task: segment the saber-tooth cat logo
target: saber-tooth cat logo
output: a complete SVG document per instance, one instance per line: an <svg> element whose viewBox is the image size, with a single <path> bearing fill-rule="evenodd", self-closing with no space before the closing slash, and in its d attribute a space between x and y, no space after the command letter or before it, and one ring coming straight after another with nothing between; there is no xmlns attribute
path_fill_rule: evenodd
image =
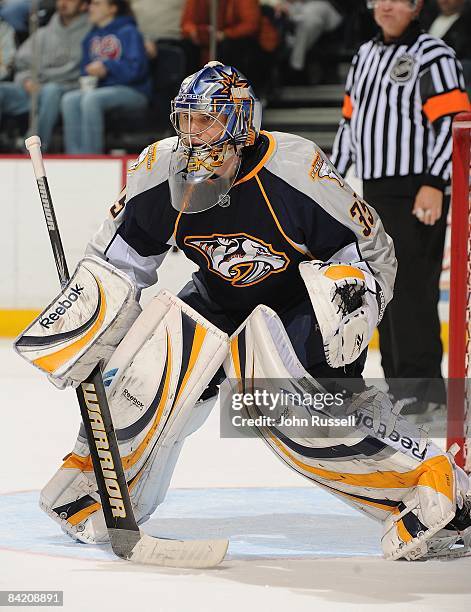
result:
<svg viewBox="0 0 471 612"><path fill-rule="evenodd" d="M343 187L344 183L333 167L322 157L320 153L316 152L315 156L311 165L309 174L312 180L329 180L337 183L339 186Z"/></svg>
<svg viewBox="0 0 471 612"><path fill-rule="evenodd" d="M247 234L237 234L221 235L215 234L206 237L190 236L186 238L184 242L201 253L207 261L209 270L231 283L235 287L247 287L260 282L272 274L284 271L290 262L288 256L283 252L276 252L271 245L264 242Z"/></svg>

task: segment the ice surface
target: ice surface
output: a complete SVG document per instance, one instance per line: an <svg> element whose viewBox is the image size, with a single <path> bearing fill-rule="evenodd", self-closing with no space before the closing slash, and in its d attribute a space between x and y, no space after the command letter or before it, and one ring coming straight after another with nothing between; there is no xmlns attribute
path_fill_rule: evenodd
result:
<svg viewBox="0 0 471 612"><path fill-rule="evenodd" d="M229 536L230 544L228 559L217 570L175 570L133 565L113 558L107 546L95 547L73 543L37 506L38 492L73 446L80 419L73 391L60 392L13 353L8 342L0 342L0 368L2 421L0 451L0 589L64 589L64 611L182 612L325 611L461 611L468 610L471 593L471 558L448 562L386 562L380 557L379 526L287 469L259 440L229 440L219 438L219 414L214 410L203 428L187 439L167 498L144 528L149 534L179 537ZM367 365L367 376L380 377L379 356L372 354Z"/></svg>
<svg viewBox="0 0 471 612"><path fill-rule="evenodd" d="M189 539L196 538L230 538L228 559L264 558L300 558L366 556L377 556L381 554L379 543L381 531L377 524L316 487L304 488L242 488L174 489L170 491L165 501L143 528L148 534L166 538ZM5 518L0 527L0 542L9 549L84 559L116 561L109 545L91 546L73 542L38 508L38 491L13 493L0 496L0 511Z"/></svg>

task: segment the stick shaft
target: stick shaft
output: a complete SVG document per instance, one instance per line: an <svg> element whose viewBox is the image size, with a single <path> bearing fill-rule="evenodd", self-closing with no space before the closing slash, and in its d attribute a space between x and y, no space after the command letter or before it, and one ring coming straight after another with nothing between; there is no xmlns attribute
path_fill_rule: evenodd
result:
<svg viewBox="0 0 471 612"><path fill-rule="evenodd" d="M102 504L106 524L109 529L139 533L130 500L129 493L109 407L99 365L97 365L87 379L80 384L76 391ZM26 141L26 146L30 153L56 265L61 285L64 286L70 278L59 230L40 149L40 140L36 135ZM99 450L94 435L94 430L98 431L100 442Z"/></svg>
<svg viewBox="0 0 471 612"><path fill-rule="evenodd" d="M52 203L47 177L45 176L37 179L37 183L48 232L51 245L61 286L64 287L70 279L68 268L55 213Z"/></svg>
<svg viewBox="0 0 471 612"><path fill-rule="evenodd" d="M25 143L30 155L38 187L41 202L51 245L53 252L60 282L62 287L68 282L70 278L60 234L55 213L41 152L41 142L38 136L32 136L25 141Z"/></svg>

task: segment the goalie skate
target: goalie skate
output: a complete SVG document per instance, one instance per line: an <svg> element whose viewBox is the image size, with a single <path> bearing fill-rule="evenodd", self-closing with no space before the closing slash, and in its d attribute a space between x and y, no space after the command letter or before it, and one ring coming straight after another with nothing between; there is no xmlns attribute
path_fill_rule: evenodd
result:
<svg viewBox="0 0 471 612"><path fill-rule="evenodd" d="M90 457L77 454L77 447L74 452L66 457L62 466L41 492L39 504L42 510L58 523L63 531L72 538L83 543L100 544L109 542L109 534L105 523ZM146 480L152 468L157 452L153 452L148 458L139 474L140 478L134 478L127 482L136 521L139 525L149 518L153 504L142 503L139 496L145 485ZM159 463L166 468L161 471L160 482L153 482L153 488L159 490L159 500L164 497L168 487L169 478L164 481L164 476L172 472L182 446L181 442L171 448L158 448ZM172 455L171 466L168 459ZM135 487L140 479L140 487Z"/></svg>
<svg viewBox="0 0 471 612"><path fill-rule="evenodd" d="M110 541L102 512L98 512L101 508L100 500L93 471L83 471L78 465L74 468L67 468L67 463L72 456L72 452L65 460L64 464L41 491L39 503L41 509L45 512L56 522L61 526L62 530L75 540L87 543L102 543ZM83 468L88 463L91 468L91 457L83 457Z"/></svg>
<svg viewBox="0 0 471 612"><path fill-rule="evenodd" d="M457 510L456 516L447 526L435 534L430 540L426 542L427 551L421 559L443 558L447 558L451 559L455 558L471 556L471 498L466 498L462 508Z"/></svg>

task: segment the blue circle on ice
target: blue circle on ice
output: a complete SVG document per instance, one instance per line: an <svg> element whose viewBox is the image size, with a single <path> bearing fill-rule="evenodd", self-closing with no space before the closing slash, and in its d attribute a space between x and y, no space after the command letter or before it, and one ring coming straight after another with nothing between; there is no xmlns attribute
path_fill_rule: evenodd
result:
<svg viewBox="0 0 471 612"><path fill-rule="evenodd" d="M381 526L318 487L303 488L251 488L175 489L169 491L165 501L143 527L148 534L163 537L187 539L224 537L230 540L228 557L233 559L342 557L377 556L381 554L380 546ZM35 491L0 494L0 509L3 520L0 524L0 548L57 556L106 561L117 559L108 545L89 545L72 541L38 506L39 493Z"/></svg>

